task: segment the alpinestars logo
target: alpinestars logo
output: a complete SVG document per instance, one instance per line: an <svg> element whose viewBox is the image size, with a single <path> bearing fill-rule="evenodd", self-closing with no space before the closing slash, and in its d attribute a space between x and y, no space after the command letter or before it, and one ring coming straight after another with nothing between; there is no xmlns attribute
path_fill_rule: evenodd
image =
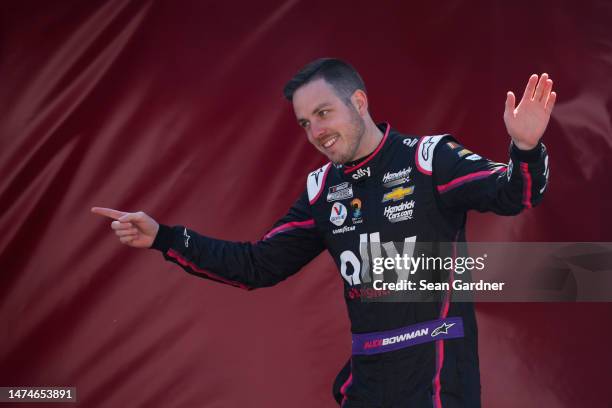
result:
<svg viewBox="0 0 612 408"><path fill-rule="evenodd" d="M427 161L429 159L430 151L431 148L434 144L435 143L432 137L428 137L426 141L423 143L423 147L421 155L422 155L423 160Z"/></svg>
<svg viewBox="0 0 612 408"><path fill-rule="evenodd" d="M513 164L512 160L510 160L507 169L507 179L509 182L512 176L513 168Z"/></svg>
<svg viewBox="0 0 612 408"><path fill-rule="evenodd" d="M365 167L367 168L361 169L362 168L356 170L355 174L351 175L354 180L358 180L364 177L370 177L371 173L371 171L370 167Z"/></svg>
<svg viewBox="0 0 612 408"><path fill-rule="evenodd" d="M542 188L539 191L541 195L545 190L546 189L549 177L549 173L548 156L546 156L545 161L545 170L543 174L545 177L545 182Z"/></svg>
<svg viewBox="0 0 612 408"><path fill-rule="evenodd" d="M323 172L324 171L322 167L314 172L315 184L318 185L319 185L320 182L319 178Z"/></svg>
<svg viewBox="0 0 612 408"><path fill-rule="evenodd" d="M436 337L437 335L444 334L449 334L448 331L451 327L455 325L455 323L453 323L447 324L445 321L442 325L434 329L431 334L431 337Z"/></svg>
<svg viewBox="0 0 612 408"><path fill-rule="evenodd" d="M189 243L189 239L191 238L189 234L188 233L186 228L184 228L184 232L183 235L184 239L184 243L185 247L188 247Z"/></svg>

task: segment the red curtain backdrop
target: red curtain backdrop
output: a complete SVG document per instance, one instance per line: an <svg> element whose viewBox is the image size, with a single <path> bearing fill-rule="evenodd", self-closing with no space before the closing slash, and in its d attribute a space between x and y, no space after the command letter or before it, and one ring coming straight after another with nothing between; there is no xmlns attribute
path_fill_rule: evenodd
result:
<svg viewBox="0 0 612 408"><path fill-rule="evenodd" d="M153 251L130 249L118 243L105 220L89 213L93 205L146 212L165 224L183 224L208 235L233 240L258 240L304 188L306 174L325 160L308 144L281 92L284 83L304 64L323 55L349 60L366 79L373 117L410 134L453 133L465 146L495 160L507 161L508 138L502 119L506 90L521 95L530 73L549 72L560 97L544 140L551 155L551 179L543 205L514 218L475 214L469 217L468 239L484 241L612 241L610 180L612 175L612 6L610 2L503 1L387 2L298 0L245 2L113 0L44 2L6 0L0 10L0 386L75 386L81 407L334 407L330 383L350 353L350 338L340 279L327 253L277 287L248 292L191 277ZM488 304L477 305L484 407L610 407L612 303L555 304Z"/></svg>

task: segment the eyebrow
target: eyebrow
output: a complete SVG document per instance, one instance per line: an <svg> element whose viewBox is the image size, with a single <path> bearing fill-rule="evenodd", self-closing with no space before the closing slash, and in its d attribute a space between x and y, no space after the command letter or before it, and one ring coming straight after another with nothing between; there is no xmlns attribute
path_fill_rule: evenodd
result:
<svg viewBox="0 0 612 408"><path fill-rule="evenodd" d="M315 114L322 109L328 106L332 106L331 102L323 102L315 107L312 112L313 116ZM306 121L306 119L302 118L298 118L298 123L304 121Z"/></svg>

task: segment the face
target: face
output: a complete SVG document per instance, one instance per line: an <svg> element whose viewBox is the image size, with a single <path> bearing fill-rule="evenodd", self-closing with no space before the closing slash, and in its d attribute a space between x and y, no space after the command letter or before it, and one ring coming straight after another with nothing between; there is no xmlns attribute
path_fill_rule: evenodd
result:
<svg viewBox="0 0 612 408"><path fill-rule="evenodd" d="M365 122L350 100L348 106L340 99L331 86L323 79L317 79L300 87L293 95L293 105L298 123L305 131L309 141L333 163L342 164L355 160L365 132Z"/></svg>

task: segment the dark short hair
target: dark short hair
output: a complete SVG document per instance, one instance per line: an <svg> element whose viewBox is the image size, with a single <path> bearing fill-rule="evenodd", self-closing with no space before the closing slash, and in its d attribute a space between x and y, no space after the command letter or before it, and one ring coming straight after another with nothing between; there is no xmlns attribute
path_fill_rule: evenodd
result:
<svg viewBox="0 0 612 408"><path fill-rule="evenodd" d="M314 80L322 78L329 84L330 84L338 96L347 104L355 91L359 89L366 91L364 82L356 70L351 65L344 61L332 58L321 58L311 62L304 67L288 81L283 90L284 95L287 100L292 101L295 91L302 86Z"/></svg>

